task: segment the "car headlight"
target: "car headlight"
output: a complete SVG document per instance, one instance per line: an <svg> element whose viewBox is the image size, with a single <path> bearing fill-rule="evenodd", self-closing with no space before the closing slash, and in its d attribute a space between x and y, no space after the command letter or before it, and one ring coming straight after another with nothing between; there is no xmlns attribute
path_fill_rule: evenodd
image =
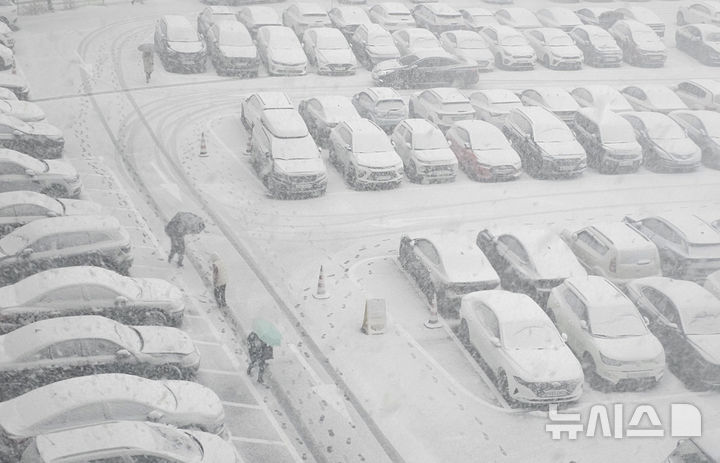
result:
<svg viewBox="0 0 720 463"><path fill-rule="evenodd" d="M392 72L392 70L376 70L378 71L374 71L373 74L378 77L384 77L391 74Z"/></svg>
<svg viewBox="0 0 720 463"><path fill-rule="evenodd" d="M513 376L513 377L517 383L525 387L530 389L534 383L532 382L526 381L523 379L517 376Z"/></svg>
<svg viewBox="0 0 720 463"><path fill-rule="evenodd" d="M602 362L607 365L610 366L622 366L623 362L615 359L610 358L606 356L601 352L600 353L600 357Z"/></svg>

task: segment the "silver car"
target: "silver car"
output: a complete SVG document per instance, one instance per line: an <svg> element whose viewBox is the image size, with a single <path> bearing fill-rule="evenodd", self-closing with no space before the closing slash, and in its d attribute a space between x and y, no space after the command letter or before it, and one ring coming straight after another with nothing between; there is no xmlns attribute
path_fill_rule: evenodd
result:
<svg viewBox="0 0 720 463"><path fill-rule="evenodd" d="M100 205L91 201L54 198L40 193L29 191L12 191L0 193L0 237L19 227L35 220L51 217L101 214L102 210Z"/></svg>
<svg viewBox="0 0 720 463"><path fill-rule="evenodd" d="M0 149L0 192L23 190L39 192L55 197L70 198L76 198L81 194L82 186L78 172L71 164L58 160L40 160L19 152L7 149Z"/></svg>

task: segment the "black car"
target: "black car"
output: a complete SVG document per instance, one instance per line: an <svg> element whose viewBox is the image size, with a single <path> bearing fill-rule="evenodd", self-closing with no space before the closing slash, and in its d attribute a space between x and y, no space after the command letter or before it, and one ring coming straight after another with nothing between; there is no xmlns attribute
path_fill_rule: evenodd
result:
<svg viewBox="0 0 720 463"><path fill-rule="evenodd" d="M623 52L617 44L612 36L604 29L597 26L589 25L575 27L569 34L577 46L583 53L585 63L592 66L620 66L623 58Z"/></svg>
<svg viewBox="0 0 720 463"><path fill-rule="evenodd" d="M675 36L677 48L696 58L704 64L716 66L720 66L720 27L708 24L692 24L678 27Z"/></svg>
<svg viewBox="0 0 720 463"><path fill-rule="evenodd" d="M720 385L720 352L716 349L720 335L720 301L707 290L693 282L659 277L648 277L629 282L625 288L626 293L648 320L650 330L663 344L669 369L689 387L695 389Z"/></svg>
<svg viewBox="0 0 720 463"><path fill-rule="evenodd" d="M311 135L319 146L326 146L330 132L338 123L357 119L361 118L354 106L352 100L348 97L337 95L322 95L316 97L307 99L300 102L298 111L305 122Z"/></svg>
<svg viewBox="0 0 720 463"><path fill-rule="evenodd" d="M467 87L476 84L479 80L479 68L477 64L462 60L444 52L434 51L412 53L396 60L390 60L379 63L372 71L373 80L377 85L403 88L444 86Z"/></svg>
<svg viewBox="0 0 720 463"><path fill-rule="evenodd" d="M206 68L206 47L204 42L200 37L197 31L187 18L177 15L164 15L156 23L154 37L154 48L166 70L173 72L181 71L204 72Z"/></svg>
<svg viewBox="0 0 720 463"><path fill-rule="evenodd" d="M670 113L669 116L682 127L693 142L701 148L702 154L702 162L707 166L716 169L720 169L720 113L708 110L678 110Z"/></svg>
<svg viewBox="0 0 720 463"><path fill-rule="evenodd" d="M664 65L667 58L667 49L663 42L649 26L633 20L627 20L623 19L616 22L609 30L609 31L623 52L624 60L630 64L639 66L660 67Z"/></svg>
<svg viewBox="0 0 720 463"><path fill-rule="evenodd" d="M214 67L219 75L243 75L251 77L257 77L260 60L258 56L257 50L247 29L241 22L222 21L208 28L205 37L209 56Z"/></svg>

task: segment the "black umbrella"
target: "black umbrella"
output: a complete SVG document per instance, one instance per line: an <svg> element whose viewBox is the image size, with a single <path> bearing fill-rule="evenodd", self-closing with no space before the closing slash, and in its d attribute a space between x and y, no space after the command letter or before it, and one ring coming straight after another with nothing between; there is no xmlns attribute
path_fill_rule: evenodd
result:
<svg viewBox="0 0 720 463"><path fill-rule="evenodd" d="M142 43L137 47L139 51L144 52L153 52L154 50L154 44L150 43Z"/></svg>
<svg viewBox="0 0 720 463"><path fill-rule="evenodd" d="M165 229L169 235L178 235L195 234L199 233L205 229L205 224L203 219L197 215L190 212L178 212L170 221Z"/></svg>

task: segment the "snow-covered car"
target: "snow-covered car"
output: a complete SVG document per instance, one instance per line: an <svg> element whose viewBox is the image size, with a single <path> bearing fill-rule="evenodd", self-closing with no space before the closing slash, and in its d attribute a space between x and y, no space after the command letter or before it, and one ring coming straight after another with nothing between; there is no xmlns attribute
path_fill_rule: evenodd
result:
<svg viewBox="0 0 720 463"><path fill-rule="evenodd" d="M448 53L440 47L439 51L431 50L407 55L397 60L387 60L380 63L373 68L372 77L376 85L383 86L390 86L396 88L439 87L444 86L448 87L465 88L476 84L479 80L479 69L476 63L463 60Z"/></svg>
<svg viewBox="0 0 720 463"><path fill-rule="evenodd" d="M660 84L644 84L646 85L628 86L622 89L621 93L631 105L635 111L649 111L667 114L676 110L680 110L689 109L679 96L668 87Z"/></svg>
<svg viewBox="0 0 720 463"><path fill-rule="evenodd" d="M650 27L637 21L624 19L616 21L609 29L609 31L623 52L623 60L630 64L639 66L662 67L665 63L667 59L667 48L662 41Z"/></svg>
<svg viewBox="0 0 720 463"><path fill-rule="evenodd" d="M392 88L384 87L370 87L355 94L352 99L353 104L360 116L368 119L374 122L384 130L392 130L399 123L408 117L408 110L404 101L398 92Z"/></svg>
<svg viewBox="0 0 720 463"><path fill-rule="evenodd" d="M633 20L644 24L650 28L660 37L664 37L666 27L665 24L655 11L651 8L640 6L631 6L629 7L618 8L614 11L621 14L624 20Z"/></svg>
<svg viewBox="0 0 720 463"><path fill-rule="evenodd" d="M0 192L15 191L22 190L40 192L53 197L68 198L76 198L81 194L82 184L78 172L70 163L59 160L40 160L16 151L5 149L0 149Z"/></svg>
<svg viewBox="0 0 720 463"><path fill-rule="evenodd" d="M583 55L585 63L596 67L605 66L619 67L623 59L623 54L622 50L608 31L597 26L591 25L582 25L574 28L569 34L575 44L581 51Z"/></svg>
<svg viewBox="0 0 720 463"><path fill-rule="evenodd" d="M684 129L688 136L701 148L703 164L711 168L720 169L720 113L715 111L701 110L678 110L670 113L669 116Z"/></svg>
<svg viewBox="0 0 720 463"><path fill-rule="evenodd" d="M568 278L587 276L586 272L566 243L555 233L546 229L518 228L496 235L485 229L480 231L477 236L477 245L490 260L501 279L502 287L507 290L527 294L541 304L546 302L551 290Z"/></svg>
<svg viewBox="0 0 720 463"><path fill-rule="evenodd" d="M319 146L325 146L331 130L340 122L361 119L350 98L338 95L322 95L301 101L298 110L305 123L309 131Z"/></svg>
<svg viewBox="0 0 720 463"><path fill-rule="evenodd" d="M185 16L175 15L166 15L158 19L155 25L154 40L154 50L158 54L165 69L171 72L204 72L206 68L206 45L195 28Z"/></svg>
<svg viewBox="0 0 720 463"><path fill-rule="evenodd" d="M397 31L392 34L393 40L401 55L414 54L420 52L431 52L442 51L442 48L436 36L429 30L417 27L407 28Z"/></svg>
<svg viewBox="0 0 720 463"><path fill-rule="evenodd" d="M534 50L538 60L547 68L552 69L581 69L584 58L582 51L575 44L568 34L559 29L543 27L544 28L529 29L525 30L524 34L530 45Z"/></svg>
<svg viewBox="0 0 720 463"><path fill-rule="evenodd" d="M499 288L500 282L498 275L484 254L477 248L471 236L455 232L451 233L433 232L413 236L401 235L398 259L402 267L416 283L432 304L434 298L438 308L444 312L456 310L463 295L473 292Z"/></svg>
<svg viewBox="0 0 720 463"><path fill-rule="evenodd" d="M642 234L625 222L612 222L610 223L597 223L572 232L564 229L560 236L568 244L578 260L589 274L601 276L621 286L634 279L655 276L661 276L660 257L656 245Z"/></svg>
<svg viewBox="0 0 720 463"><path fill-rule="evenodd" d="M258 5L250 5L242 8L237 12L236 16L239 21L244 24L252 36L256 37L258 30L264 26L282 26L282 20L276 10L271 7Z"/></svg>
<svg viewBox="0 0 720 463"><path fill-rule="evenodd" d="M600 84L592 84L574 88L569 94L575 99L580 107L587 107L604 110L608 109L615 112L633 111L633 107L621 93L616 89L608 85Z"/></svg>
<svg viewBox="0 0 720 463"><path fill-rule="evenodd" d="M162 279L126 277L104 267L76 265L43 271L27 277L13 284L0 288L0 331L5 332L31 322L57 317L88 315L100 315L123 323L135 325L180 326L183 319L185 304L183 293L178 287Z"/></svg>
<svg viewBox="0 0 720 463"><path fill-rule="evenodd" d="M705 24L697 24L678 27L675 36L675 41L677 49L681 50L697 59L704 64L715 66L720 66L720 26Z"/></svg>
<svg viewBox="0 0 720 463"><path fill-rule="evenodd" d="M680 6L676 15L676 21L678 26L682 26L688 24L712 24L720 26L720 4L716 1L695 1L695 2L685 5Z"/></svg>
<svg viewBox="0 0 720 463"><path fill-rule="evenodd" d="M218 6L207 6L197 15L197 31L201 36L205 36L211 27L222 22L237 22L236 13L227 6L220 5Z"/></svg>
<svg viewBox="0 0 720 463"><path fill-rule="evenodd" d="M508 7L496 11L495 16L499 24L509 26L519 30L525 29L540 28L542 25L534 14L529 9L521 7Z"/></svg>
<svg viewBox="0 0 720 463"><path fill-rule="evenodd" d="M507 140L500 129L488 122L477 120L458 121L446 131L446 137L450 144L450 148L455 154L462 169L466 172L468 176L476 180L510 180L518 178L521 172L521 160L519 156Z"/></svg>
<svg viewBox="0 0 720 463"><path fill-rule="evenodd" d="M387 136L381 128L372 121L362 118L354 120L341 122L330 132L329 143L329 161L335 165L344 178L348 185L354 188L367 187L375 188L382 187L398 187L402 181L403 173L403 165L402 161L393 148Z"/></svg>
<svg viewBox="0 0 720 463"><path fill-rule="evenodd" d="M403 162L405 172L409 180L421 183L427 181L454 181L457 174L458 162L442 132L438 127L424 119L418 119L408 118L396 126L391 136L390 141Z"/></svg>
<svg viewBox="0 0 720 463"><path fill-rule="evenodd" d="M26 122L37 122L45 120L45 113L37 104L25 101L21 101L14 99L0 99L0 114L10 116Z"/></svg>
<svg viewBox="0 0 720 463"><path fill-rule="evenodd" d="M639 219L625 217L625 221L653 242L659 250L663 275L667 277L676 278L701 282L710 274L720 269L720 231L704 220L694 215L677 213L651 216Z"/></svg>
<svg viewBox="0 0 720 463"><path fill-rule="evenodd" d="M363 8L356 6L340 6L331 9L328 13L328 15L334 27L338 29L349 39L355 32L359 26L373 24L370 20L366 12Z"/></svg>
<svg viewBox="0 0 720 463"><path fill-rule="evenodd" d="M439 36L440 45L448 52L460 58L477 63L480 71L488 71L492 70L494 63L494 59L493 55L484 39L476 32L465 30L455 30L444 32Z"/></svg>
<svg viewBox="0 0 720 463"><path fill-rule="evenodd" d="M302 37L306 30L316 27L332 27L332 23L327 13L318 3L312 2L299 2L291 5L284 10L282 14L282 21L284 26L291 28L298 38Z"/></svg>
<svg viewBox="0 0 720 463"><path fill-rule="evenodd" d="M611 111L597 108L582 108L577 111L571 127L578 141L583 147L588 156L588 165L595 168L602 173L636 172L642 163L643 159L642 147L637 141L635 132L632 125L625 119L616 113Z"/></svg>
<svg viewBox="0 0 720 463"><path fill-rule="evenodd" d="M367 25L361 25L356 29L349 42L352 49L357 58L366 68L370 70L379 63L386 60L397 59L400 57L400 53L395 44L391 34L380 25L374 23Z"/></svg>
<svg viewBox="0 0 720 463"><path fill-rule="evenodd" d="M25 122L15 117L7 115L0 115L0 147L11 149L30 154L34 157L44 159L61 157L65 142L62 131L57 127L44 121L34 122Z"/></svg>
<svg viewBox="0 0 720 463"><path fill-rule="evenodd" d="M691 389L720 385L720 351L716 348L720 342L720 300L701 286L693 282L660 277L652 277L630 281L624 290L643 315L649 319L649 327L664 346L668 368Z"/></svg>
<svg viewBox="0 0 720 463"><path fill-rule="evenodd" d="M410 118L423 118L434 124L442 130L445 131L457 121L466 120L473 120L475 116L474 111L469 99L458 90L454 88L445 87L441 88L432 88L414 94L410 97L408 105Z"/></svg>
<svg viewBox="0 0 720 463"><path fill-rule="evenodd" d="M294 106L285 92L273 91L268 91L251 94L241 103L241 120L244 126L249 129L253 128L255 124L259 121L265 111L272 110L281 110L294 109Z"/></svg>
<svg viewBox="0 0 720 463"><path fill-rule="evenodd" d="M5 24L13 30L17 30L18 8L17 4L9 0L6 0L0 3L0 22Z"/></svg>
<svg viewBox="0 0 720 463"><path fill-rule="evenodd" d="M583 24L579 17L570 9L562 7L550 7L538 10L535 14L540 23L547 28L555 28L560 29L566 32L570 32L574 28Z"/></svg>
<svg viewBox="0 0 720 463"><path fill-rule="evenodd" d="M217 394L207 387L193 382L173 380L152 380L125 374L96 374L62 380L33 390L15 398L0 403L0 438L17 457L34 436L94 424L99 424L116 421L150 421L222 435L227 433L224 425L225 415L223 406Z"/></svg>
<svg viewBox="0 0 720 463"><path fill-rule="evenodd" d="M528 296L501 290L478 291L467 295L461 299L459 336L461 340L475 348L492 373L499 391L510 404L521 402L534 404L572 402L577 400L582 393L584 378L581 365L564 342L564 338L539 306Z"/></svg>
<svg viewBox="0 0 720 463"><path fill-rule="evenodd" d="M695 170L701 165L702 157L702 151L676 122L667 115L656 112L644 111L640 112L625 112L620 114L629 121L635 130L636 138L642 147L644 164L648 168L652 170L685 171Z"/></svg>
<svg viewBox="0 0 720 463"><path fill-rule="evenodd" d="M169 425L144 422L119 421L109 423L85 426L39 435L32 439L23 453L20 463L55 463L88 460L95 462L104 460L110 462L105 457L110 454L116 463L127 461L142 462L153 462L160 461L169 463L184 462L207 463L241 463L242 461L233 444L216 435L195 430L179 429Z"/></svg>
<svg viewBox="0 0 720 463"><path fill-rule="evenodd" d="M253 126L250 151L251 163L261 180L272 195L283 198L288 197L314 195L319 196L325 193L327 185L326 168L320 156L320 150L310 134L304 121L295 109L285 109L281 110L264 111L259 121Z"/></svg>
<svg viewBox="0 0 720 463"><path fill-rule="evenodd" d="M200 366L200 354L190 337L183 331L176 328L160 326L129 326L101 316L88 315L47 319L32 323L0 336L0 345L4 346L0 358L0 377L3 387L0 397L6 400L34 389L62 379L86 375L90 372L101 371L105 373L125 373L159 379L192 379Z"/></svg>
<svg viewBox="0 0 720 463"><path fill-rule="evenodd" d="M488 25L493 24L499 24L491 11L485 8L477 7L468 7L459 10L464 21L464 28L477 32L478 32Z"/></svg>
<svg viewBox="0 0 720 463"><path fill-rule="evenodd" d="M96 215L102 212L100 205L91 201L54 198L37 192L18 190L16 191L0 192L0 237L23 225L42 218L65 216Z"/></svg>
<svg viewBox="0 0 720 463"><path fill-rule="evenodd" d="M0 88L0 100L15 101L19 101L17 95L11 90L7 88L1 87Z"/></svg>
<svg viewBox="0 0 720 463"><path fill-rule="evenodd" d="M603 7L587 7L576 10L575 12L579 19L585 24L598 26L604 29L609 29L614 23L622 18L621 14L609 8Z"/></svg>
<svg viewBox="0 0 720 463"><path fill-rule="evenodd" d="M464 21L460 12L448 4L438 2L426 4L416 6L412 11L413 16L417 26L428 30L435 34L439 34L446 31L453 30L462 29L464 25Z"/></svg>
<svg viewBox="0 0 720 463"><path fill-rule="evenodd" d="M247 29L242 23L235 21L222 21L211 26L204 34L210 59L218 74L233 75L242 75L250 77L257 77L260 61L256 47Z"/></svg>
<svg viewBox="0 0 720 463"><path fill-rule="evenodd" d="M680 82L675 88L675 92L686 105L690 109L720 111L720 81L711 79L693 79Z"/></svg>
<svg viewBox="0 0 720 463"><path fill-rule="evenodd" d="M368 15L372 22L380 25L389 32L393 33L398 30L405 28L416 27L416 24L411 12L403 3L395 1L383 2L376 4L369 9Z"/></svg>
<svg viewBox="0 0 720 463"><path fill-rule="evenodd" d="M715 297L720 298L720 270L718 270L709 275L705 281L703 287L712 293Z"/></svg>
<svg viewBox="0 0 720 463"><path fill-rule="evenodd" d="M302 41L304 50L310 64L316 66L318 74L335 75L350 75L355 74L357 66L357 61L350 47L342 33L338 29L327 27L308 28L304 33Z"/></svg>
<svg viewBox="0 0 720 463"><path fill-rule="evenodd" d="M512 27L503 25L488 25L479 32L488 44L495 58L495 65L498 67L504 67L516 69L533 69L537 58L535 52L528 42L524 35Z"/></svg>
<svg viewBox="0 0 720 463"><path fill-rule="evenodd" d="M520 98L521 102L527 106L538 106L546 109L554 114L564 122L569 125L573 124L575 116L580 107L573 97L567 91L560 87L537 87L535 88L526 90L521 93Z"/></svg>
<svg viewBox="0 0 720 463"><path fill-rule="evenodd" d="M513 109L506 118L503 127L503 132L521 157L523 161L523 169L532 176L539 177L547 175L552 176L576 176L582 174L587 166L587 157L583 147L579 144L570 128L552 112L540 106L524 106Z"/></svg>
<svg viewBox="0 0 720 463"><path fill-rule="evenodd" d="M11 68L15 63L15 58L13 50L3 44L0 44L0 70L6 70Z"/></svg>
<svg viewBox="0 0 720 463"><path fill-rule="evenodd" d="M48 269L81 265L90 265L112 269L127 276L133 263L132 248L129 234L113 216L96 215L94 216L68 216L40 219L18 228L0 240L0 285L4 286Z"/></svg>
<svg viewBox="0 0 720 463"><path fill-rule="evenodd" d="M17 98L21 100L26 100L29 98L30 88L28 81L19 71L17 74L9 73L0 73L0 88L9 90L16 95Z"/></svg>
<svg viewBox="0 0 720 463"><path fill-rule="evenodd" d="M665 366L665 354L662 344L648 329L643 318L634 304L621 290L605 278L598 276L569 278L552 290L547 303L547 310L559 330L567 335L567 344L581 362L585 379L592 385L597 386L607 382L622 390L653 386L663 377Z"/></svg>
<svg viewBox="0 0 720 463"><path fill-rule="evenodd" d="M282 26L263 26L258 29L256 43L261 59L264 63L270 75L306 75L308 62L302 46L292 29Z"/></svg>
<svg viewBox="0 0 720 463"><path fill-rule="evenodd" d="M469 97L471 104L475 110L476 118L491 123L500 128L504 126L505 119L512 109L524 106L519 98L514 92L504 89L487 89L474 92Z"/></svg>

